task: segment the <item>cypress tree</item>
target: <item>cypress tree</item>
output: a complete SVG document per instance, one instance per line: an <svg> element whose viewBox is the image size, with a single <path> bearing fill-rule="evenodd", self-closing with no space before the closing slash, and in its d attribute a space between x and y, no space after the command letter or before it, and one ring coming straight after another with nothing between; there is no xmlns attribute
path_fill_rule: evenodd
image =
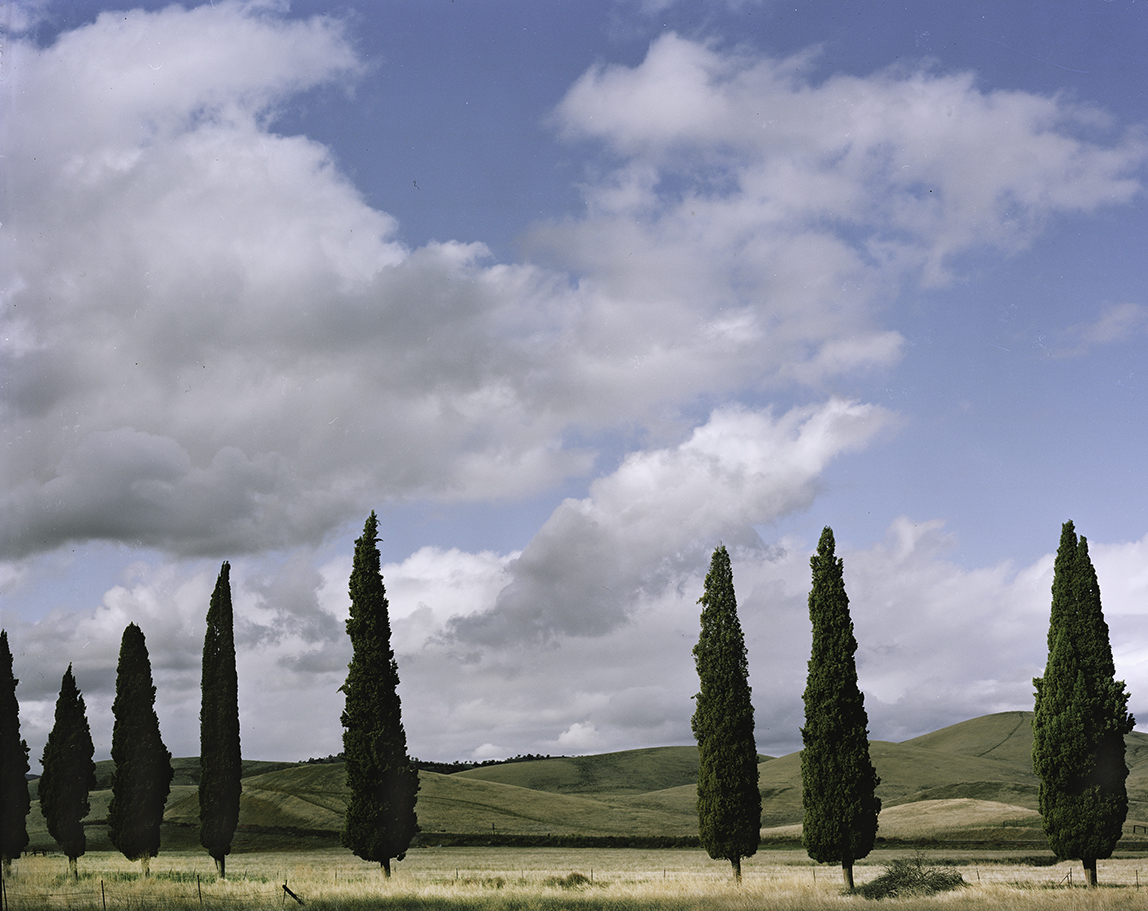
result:
<svg viewBox="0 0 1148 911"><path fill-rule="evenodd" d="M874 792L880 781L870 759L864 698L858 686L855 658L856 645L843 578L843 561L836 557L833 530L824 528L816 554L811 558L812 586L809 597L809 609L812 626L812 647L805 693L805 725L802 730L803 843L810 857L819 862L840 862L846 887L853 890L853 862L868 855L875 842L881 802Z"/></svg>
<svg viewBox="0 0 1148 911"><path fill-rule="evenodd" d="M58 843L69 861L69 869L73 878L78 878L77 859L86 852L86 839L83 821L90 811L89 792L96 787L94 748L84 701L69 665L64 675L55 710L55 720L42 755L43 774L38 783L40 806L50 834Z"/></svg>
<svg viewBox="0 0 1148 911"><path fill-rule="evenodd" d="M1084 537L1077 538L1072 521L1064 523L1054 567L1047 661L1044 676L1033 680L1036 691L1033 724L1033 767L1040 781L1039 802L1044 830L1058 859L1080 859L1089 885L1095 887L1097 861L1110 856L1121 834L1128 807L1124 736L1132 730L1135 718L1126 710L1129 696L1122 681L1116 681L1108 628L1103 617L1099 586Z"/></svg>
<svg viewBox="0 0 1148 911"><path fill-rule="evenodd" d="M741 882L741 859L755 854L760 841L761 796L758 786L758 759L754 735L754 718L750 695L747 653L737 610L730 559L724 545L715 549L699 603L703 605L699 640L693 651L701 689L696 696L692 726L699 752L697 803L700 842L711 858L730 860L736 882Z"/></svg>
<svg viewBox="0 0 1148 911"><path fill-rule="evenodd" d="M236 661L228 562L223 562L209 606L202 664L201 705L201 776L199 785L200 841L215 861L219 877L225 877L225 858L230 853L232 840L238 824L242 773Z"/></svg>
<svg viewBox="0 0 1148 911"><path fill-rule="evenodd" d="M344 686L345 708L341 716L347 779L350 792L341 843L363 859L378 862L387 878L391 875L391 858L402 860L418 828L415 807L419 785L417 769L408 756L397 687L399 680L390 638L389 608L381 573L376 514L372 511L356 544L349 586L351 605L346 627L354 651Z"/></svg>
<svg viewBox="0 0 1148 911"><path fill-rule="evenodd" d="M124 630L118 659L111 754L114 765L111 800L107 815L109 840L128 860L139 860L144 877L149 874L150 858L158 854L163 813L173 774L170 754L161 740L158 717L154 709L155 690L144 634L133 622Z"/></svg>
<svg viewBox="0 0 1148 911"><path fill-rule="evenodd" d="M19 709L15 691L19 681L13 673L13 656L10 650L6 631L0 629L0 857L5 878L9 875L12 860L19 857L28 843L27 817L30 807L30 799L26 777L29 770L29 750L19 731Z"/></svg>

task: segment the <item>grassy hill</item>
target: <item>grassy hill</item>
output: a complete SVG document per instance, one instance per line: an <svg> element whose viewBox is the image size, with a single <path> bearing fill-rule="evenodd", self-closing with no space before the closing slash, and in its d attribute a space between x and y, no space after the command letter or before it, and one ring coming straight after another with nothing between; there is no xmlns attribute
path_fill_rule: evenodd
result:
<svg viewBox="0 0 1148 911"><path fill-rule="evenodd" d="M696 834L696 747L665 747L580 757L543 759L477 768L449 775L421 772L417 812L426 842L434 843L436 833L635 836ZM932 839L1044 845L1037 808L1037 782L1031 770L1031 712L1007 712L969 720L902 743L873 741L870 751L882 782L878 790L883 802L879 836L890 839ZM237 851L337 838L347 795L342 764L246 763ZM801 806L800 754L762 759L758 769L766 837L792 838L800 836ZM197 759L176 760L176 777L165 815L164 844L169 847L196 845L198 833ZM1148 734L1132 733L1127 739L1130 807L1126 835L1137 825L1148 825ZM100 763L98 775L102 789L93 793L88 832L90 848L108 847L102 824L110 797L110 763ZM29 826L33 849L53 847L35 802Z"/></svg>
<svg viewBox="0 0 1148 911"><path fill-rule="evenodd" d="M641 794L696 782L698 763L698 752L695 746L642 749L589 756L552 758L482 767L457 773L453 777L485 781L556 793L604 795L628 795Z"/></svg>

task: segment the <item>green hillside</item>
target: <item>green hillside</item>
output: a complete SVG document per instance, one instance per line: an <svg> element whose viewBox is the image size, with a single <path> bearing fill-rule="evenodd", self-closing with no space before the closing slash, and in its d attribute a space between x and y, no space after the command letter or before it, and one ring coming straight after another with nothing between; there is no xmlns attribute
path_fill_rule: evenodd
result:
<svg viewBox="0 0 1148 911"><path fill-rule="evenodd" d="M695 787L697 752L695 747L666 747L579 757L541 759L472 769L450 775L421 772L417 810L425 842L433 844L436 834L507 835L679 836L696 834ZM882 781L878 791L883 801L879 837L1044 844L1037 808L1037 782L1031 771L1031 712L1007 712L969 720L902 743L873 741L870 752ZM330 844L340 830L347 795L342 764L246 763L236 851L263 849L317 839ZM759 763L765 835L791 838L800 836L801 804L800 754L794 753ZM176 777L165 815L164 845L195 846L198 830L197 759L175 760ZM1148 823L1148 734L1134 733L1127 738L1130 808L1126 832ZM104 788L93 793L88 832L91 849L107 847L103 824L109 799L110 763L99 763L99 779ZM28 824L33 848L53 848L36 801Z"/></svg>
<svg viewBox="0 0 1148 911"><path fill-rule="evenodd" d="M697 779L698 753L695 746L642 749L589 756L552 758L482 767L457 773L452 777L486 781L556 793L606 795L634 795L692 783Z"/></svg>

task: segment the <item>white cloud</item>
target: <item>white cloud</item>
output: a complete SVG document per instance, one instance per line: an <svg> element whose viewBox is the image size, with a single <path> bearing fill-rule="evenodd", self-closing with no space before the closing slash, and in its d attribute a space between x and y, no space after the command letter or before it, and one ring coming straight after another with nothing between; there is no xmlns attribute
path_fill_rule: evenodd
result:
<svg viewBox="0 0 1148 911"><path fill-rule="evenodd" d="M693 565L723 537L732 545L760 546L754 527L809 506L817 492L819 476L830 459L864 445L891 422L891 415L879 408L833 400L821 407L795 408L779 418L735 408L720 410L678 447L630 454L615 472L592 483L588 498L563 502L520 555L506 568L511 579L491 608L453 617L448 627L459 642L488 645L516 640L545 642L562 635L600 636L623 624L643 590L657 590L686 566Z"/></svg>
<svg viewBox="0 0 1148 911"><path fill-rule="evenodd" d="M905 70L815 79L813 54L778 60L669 35L654 42L641 65L592 67L557 106L555 129L576 150L592 147L582 215L538 226L528 238L529 262L498 263L475 237L408 248L392 215L371 207L321 143L275 132L276 116L303 90L346 91L368 70L344 24L330 18L286 19L283 4L219 2L197 8L105 15L44 48L13 41L14 113L37 126L14 134L5 162L13 214L0 236L3 463L1 578L22 593L59 563L61 546L112 540L139 551L142 560L89 600L11 624L30 743L43 743L62 667L74 660L101 745L105 745L118 639L128 621L144 627L156 671L165 735L177 753L195 751L200 628L220 558L233 560L245 741L267 759L338 750L349 556L314 552L369 503L521 500L581 479L519 554L425 546L385 567L412 753L437 758L516 752L688 742L698 598L709 551L720 538L732 548L764 750L794 748L807 651L808 541L761 542L753 528L815 505L827 464L897 424L894 414L826 393L863 371L889 369L906 343L884 316L898 298L947 279L961 253L1022 250L1050 217L1134 199L1146 153L1142 141L1065 98L981 90L970 75ZM898 520L880 546L843 551L875 732L907 736L982 710L1027 707L1029 680L1041 663L1050 561L969 571L947 561L941 527ZM1145 542L1093 548L1117 641L1138 642ZM1143 312L1130 303L1068 333L1070 344L1102 345L1142 331ZM1118 651L1134 693L1148 683L1148 655L1131 644ZM760 404L779 389L795 407Z"/></svg>
<svg viewBox="0 0 1148 911"><path fill-rule="evenodd" d="M447 617L465 603L493 605L514 564L508 557L429 548L385 569L409 749L425 759L489 758L524 752L578 753L693 742L689 724L697 682L692 655L708 553L675 564L635 594L609 636L568 634L543 646L513 638L478 646L445 636ZM898 518L882 542L858 550L838 540L859 648L858 665L873 737L900 740L982 713L1032 707L1031 678L1044 670L1053 553L1022 567L1006 563L969 570L946 559L953 542L939 522ZM147 636L164 739L177 755L193 755L198 743L199 664L205 615L219 564L140 565L134 566L88 610L53 612L34 623L6 620L19 683L22 730L36 760L47 735L63 669L72 661L87 703L98 752L108 751L116 658L123 627L137 621ZM350 555L313 568L305 552L232 564L244 750L252 758L298 759L335 752L341 745L342 684L351 650L341 626L346 614ZM810 637L807 603L813 542L787 537L768 547L732 547L735 588L747 644L759 749L772 755L798 748ZM1148 595L1148 539L1124 543L1091 542L1120 677L1128 682L1134 713L1147 720L1148 651L1135 645L1148 635L1139 607ZM252 635L273 627L277 635Z"/></svg>
<svg viewBox="0 0 1148 911"><path fill-rule="evenodd" d="M572 753L577 754L593 752L601 744L601 739L597 730L593 724L581 722L575 722L558 736L555 745L557 749L566 754Z"/></svg>
<svg viewBox="0 0 1148 911"><path fill-rule="evenodd" d="M1048 353L1062 357L1077 357L1089 354L1098 347L1128 341L1144 334L1148 326L1148 306L1125 301L1125 303L1105 305L1093 320L1071 326L1064 330L1060 344Z"/></svg>
<svg viewBox="0 0 1148 911"><path fill-rule="evenodd" d="M1101 124L1097 114L1052 98L978 91L969 77L902 72L811 81L807 57L778 61L665 35L638 67L595 67L574 85L555 115L563 135L601 139L623 161L588 184L586 217L538 228L531 243L552 265L495 263L481 242L451 241L408 250L391 215L371 208L318 142L273 132L274 117L302 89L347 89L367 70L340 21L327 17L284 19L280 5L224 3L104 16L40 49L16 41L21 101L37 112L37 129L19 132L9 153L15 217L2 238L6 395L0 407L11 442L4 452L4 554L16 558L87 540L140 541L177 554L226 556L318 542L370 501L520 499L590 474L610 432L681 436L700 403L741 400L793 382L819 389L837 377L895 363L904 340L875 316L923 270L938 278L952 254L983 243L1014 250L1051 213L1130 199L1142 147Z"/></svg>

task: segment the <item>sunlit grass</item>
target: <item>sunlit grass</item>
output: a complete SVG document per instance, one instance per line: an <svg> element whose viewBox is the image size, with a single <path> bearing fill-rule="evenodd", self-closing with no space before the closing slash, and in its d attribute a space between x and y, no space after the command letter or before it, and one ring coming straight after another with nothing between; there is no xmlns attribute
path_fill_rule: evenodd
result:
<svg viewBox="0 0 1148 911"><path fill-rule="evenodd" d="M364 862L337 848L313 852L240 854L228 859L229 879L217 882L210 857L200 852L164 852L153 860L149 880L139 878L139 866L114 853L93 852L80 859L80 881L67 879L67 861L60 856L20 858L7 885L8 904L15 911L48 908L107 909L298 908L283 890L284 883L312 909L428 911L699 911L703 909L785 911L878 907L863 898L843 894L840 870L811 864L801 851L763 851L743 863L743 886L733 885L729 866L695 850L446 848L413 850L387 882L376 865ZM1079 863L1041 867L965 857L946 867L960 872L969 885L951 893L916 899L885 900L898 909L937 907L953 911L978 908L1048 911L1055 909L1110 911L1141 906L1148 897L1148 859L1118 859L1100 863L1101 889L1082 889ZM894 852L878 852L855 869L858 885L876 878ZM939 851L928 863L947 863Z"/></svg>

